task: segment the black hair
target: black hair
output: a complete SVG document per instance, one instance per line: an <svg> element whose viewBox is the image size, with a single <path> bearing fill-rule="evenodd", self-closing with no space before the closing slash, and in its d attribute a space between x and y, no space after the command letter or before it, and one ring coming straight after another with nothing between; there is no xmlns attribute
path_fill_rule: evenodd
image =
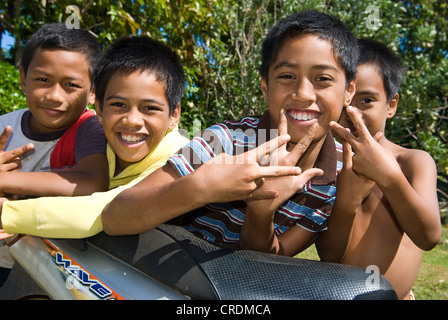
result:
<svg viewBox="0 0 448 320"><path fill-rule="evenodd" d="M371 39L363 38L358 40L360 51L360 55L357 65L371 64L377 68L382 78L388 102L397 94L402 83L405 70L399 57L390 49L386 45Z"/></svg>
<svg viewBox="0 0 448 320"><path fill-rule="evenodd" d="M110 78L117 72L127 75L137 71L153 73L156 75L156 79L164 84L166 97L169 105L171 115L181 100L185 90L185 76L184 71L181 65L179 56L168 46L158 41L145 36L123 38L116 41L106 50L99 62L97 70L94 78L96 90L96 97L100 104L100 109L102 109L105 91Z"/></svg>
<svg viewBox="0 0 448 320"><path fill-rule="evenodd" d="M356 63L358 59L358 47L356 38L344 25L341 21L330 15L311 10L305 10L285 18L280 21L273 27L269 31L263 43L262 52L262 63L260 69L260 74L267 82L268 78L268 72L270 65L277 57L279 51L285 40L304 35L313 35L325 41L329 41L332 46L336 61L340 64L345 73L347 84L355 78L356 74Z"/></svg>
<svg viewBox="0 0 448 320"><path fill-rule="evenodd" d="M65 24L61 23L44 24L36 33L34 33L27 43L25 47L21 63L26 76L27 71L35 51L39 48L44 49L58 49L80 53L86 56L89 66L89 75L92 80L96 64L101 52L97 39L91 34L85 30L73 28L71 29L67 28Z"/></svg>

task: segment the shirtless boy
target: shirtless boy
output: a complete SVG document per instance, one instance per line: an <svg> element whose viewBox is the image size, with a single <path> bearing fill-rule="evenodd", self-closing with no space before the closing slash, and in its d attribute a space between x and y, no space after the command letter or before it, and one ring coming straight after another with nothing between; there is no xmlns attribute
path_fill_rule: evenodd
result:
<svg viewBox="0 0 448 320"><path fill-rule="evenodd" d="M328 230L322 234L317 243L318 252L322 260L336 262L363 267L374 265L391 283L400 299L409 299L412 286L417 276L423 250L431 250L441 238L441 228L436 188L436 166L430 155L423 151L407 149L393 143L384 136L386 121L395 114L399 98L398 92L403 76L403 70L400 60L387 47L371 40L364 39L359 41L360 47L360 56L356 84L356 93L351 105L341 117L340 124L331 123L332 130L341 138L344 149L344 166L338 178L336 199L332 215L328 222Z"/></svg>

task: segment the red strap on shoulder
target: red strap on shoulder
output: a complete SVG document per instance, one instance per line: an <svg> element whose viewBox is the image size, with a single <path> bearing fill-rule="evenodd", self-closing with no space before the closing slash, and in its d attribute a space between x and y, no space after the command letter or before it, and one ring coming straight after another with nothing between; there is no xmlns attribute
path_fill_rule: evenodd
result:
<svg viewBox="0 0 448 320"><path fill-rule="evenodd" d="M52 171L66 167L73 167L75 164L75 147L76 135L79 128L84 121L93 116L95 116L95 112L92 110L86 110L75 123L72 124L62 136L58 142L55 146L51 154L50 159L50 165Z"/></svg>

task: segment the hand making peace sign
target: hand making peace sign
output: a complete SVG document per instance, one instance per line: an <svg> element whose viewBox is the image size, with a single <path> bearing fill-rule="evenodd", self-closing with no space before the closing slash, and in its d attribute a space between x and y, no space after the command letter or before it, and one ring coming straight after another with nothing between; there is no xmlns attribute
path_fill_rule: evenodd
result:
<svg viewBox="0 0 448 320"><path fill-rule="evenodd" d="M196 170L202 176L201 180L206 185L212 186L213 194L204 194L206 199L213 199L213 202L226 202L236 200L250 200L273 199L280 197L279 201L292 195L306 183L311 178L322 173L321 169L311 169L304 172L295 165L301 156L305 152L312 141L317 130L317 126L310 128L305 137L289 152L286 145L290 138L288 134L285 114L282 110L278 126L278 136L255 148L242 154L232 156L223 152L208 161ZM280 182L281 177L285 178Z"/></svg>
<svg viewBox="0 0 448 320"><path fill-rule="evenodd" d="M316 176L324 174L321 169L311 168L297 175L287 175L279 177L267 177L263 179L263 183L258 187L257 192L266 192L269 190L275 190L278 195L276 198L266 199L248 199L247 204L245 220L241 232L239 245L243 248L274 253L280 253L286 255L292 255L300 251L312 238L313 234L298 226L292 227L280 236L275 235L273 222L275 214L279 206L292 196L306 184L311 179ZM308 130L303 138L288 152L286 144L281 145L275 151L270 153L272 159L281 166L295 166L303 155L308 149L314 138L318 127L315 123ZM280 137L287 132L287 119L282 109L279 119L278 128Z"/></svg>
<svg viewBox="0 0 448 320"><path fill-rule="evenodd" d="M310 180L316 176L322 175L323 171L317 168L313 168L303 171L295 165L306 151L312 142L318 129L318 125L314 123L308 130L303 138L295 145L291 151L287 151L287 143L281 145L275 150L270 152L271 163L277 164L281 167L294 167L300 170L301 174L291 175L285 175L273 177L266 176L263 182L256 191L261 193L270 190L275 190L279 196L268 201L250 201L247 206L257 206L258 208L253 208L255 211L268 213L273 215L278 207L306 184ZM287 134L287 122L284 110L281 110L278 126L278 135L281 136Z"/></svg>
<svg viewBox="0 0 448 320"><path fill-rule="evenodd" d="M383 138L383 133L379 132L372 137L368 129L362 120L361 116L354 107L348 106L346 110L359 136L355 136L347 129L335 122L329 124L335 134L340 138L343 144L346 143L346 149L348 150L352 149L354 153L352 157L352 152L346 152L344 159L344 166L350 165L357 174L371 181L387 180L390 175L401 171L398 163L392 153L387 149L382 146L380 142ZM350 149L347 146L350 145Z"/></svg>
<svg viewBox="0 0 448 320"><path fill-rule="evenodd" d="M34 146L30 143L23 146L10 151L3 151L4 148L8 140L11 133L11 127L7 125L3 132L0 136L0 172L10 171L14 171L19 170L20 166L20 156L21 156L34 148Z"/></svg>

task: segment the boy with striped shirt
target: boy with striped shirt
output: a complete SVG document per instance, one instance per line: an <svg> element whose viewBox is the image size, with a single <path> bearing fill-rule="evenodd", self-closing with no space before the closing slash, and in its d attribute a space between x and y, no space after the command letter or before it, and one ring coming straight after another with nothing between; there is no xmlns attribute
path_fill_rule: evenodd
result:
<svg viewBox="0 0 448 320"><path fill-rule="evenodd" d="M306 182L302 191L295 194L278 208L273 220L275 233L279 236L296 224L314 234L326 229L326 220L329 215L334 198L336 173L342 163L338 154L341 149L335 150L335 140L328 134L323 145L322 150L328 157L319 157L316 162L316 167L323 170L323 175ZM228 154L236 154L256 148L265 141L267 132L271 132L269 112L261 116L246 117L238 121L227 121L211 127L202 132L201 136L194 138L189 145L170 158L169 162L181 177L194 171L211 158L210 154L222 149ZM240 239L240 232L245 220L245 212L247 203L243 201L233 201L228 203L210 203L187 214L184 223L191 232L211 242L237 247Z"/></svg>
<svg viewBox="0 0 448 320"><path fill-rule="evenodd" d="M105 232L113 235L141 233L179 216L184 217L182 224L196 234L216 244L292 256L303 250L315 240L318 232L326 229L326 218L330 214L335 194L335 184L338 162L342 157L329 130L329 122L338 120L343 107L348 105L355 93L354 78L356 73L357 41L336 18L313 11L305 11L284 19L271 29L263 45L263 62L261 68L261 88L269 109L261 116L247 117L238 122L224 122L205 130L170 159L169 163L135 186L121 193L103 210L102 219ZM271 135L277 129L278 135Z"/></svg>

